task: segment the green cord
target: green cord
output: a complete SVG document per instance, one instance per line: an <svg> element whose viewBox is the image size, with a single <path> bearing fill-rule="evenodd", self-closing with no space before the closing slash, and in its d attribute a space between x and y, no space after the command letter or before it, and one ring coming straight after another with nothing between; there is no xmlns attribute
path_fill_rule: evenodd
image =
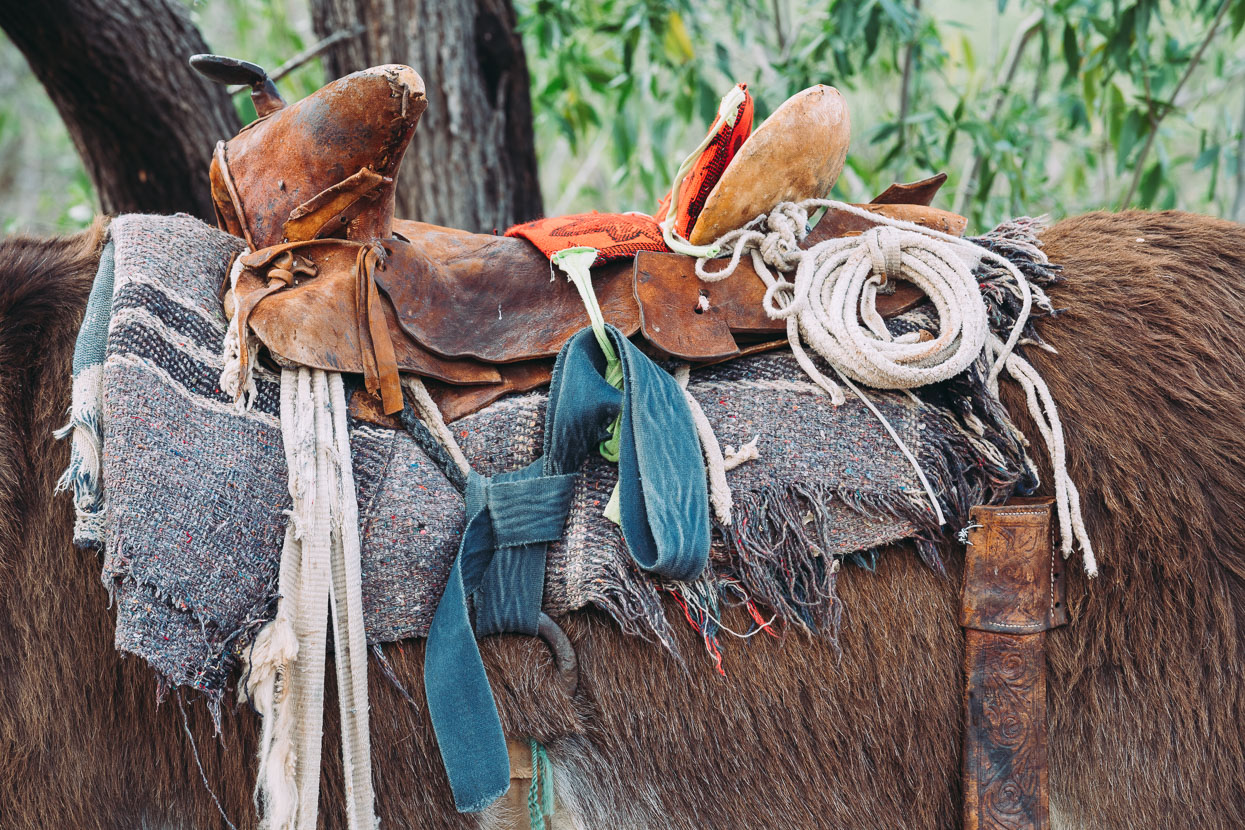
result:
<svg viewBox="0 0 1245 830"><path fill-rule="evenodd" d="M595 337L606 359L605 380L616 389L623 389L623 371L621 361L605 331L603 316L591 282L590 269L598 254L595 248L580 246L559 251L551 256L551 262L563 270L579 292L588 313ZM609 438L599 444L599 453L611 463L618 463L621 437L621 414L611 425Z"/></svg>
<svg viewBox="0 0 1245 830"><path fill-rule="evenodd" d="M547 830L547 820L553 817L555 810L555 802L551 763L544 747L534 739L530 739L530 748L532 775L528 798L529 822L531 830Z"/></svg>

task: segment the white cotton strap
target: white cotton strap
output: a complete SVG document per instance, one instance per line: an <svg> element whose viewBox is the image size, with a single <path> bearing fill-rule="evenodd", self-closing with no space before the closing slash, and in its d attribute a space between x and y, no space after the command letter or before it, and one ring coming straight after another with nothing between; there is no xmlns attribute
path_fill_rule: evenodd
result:
<svg viewBox="0 0 1245 830"><path fill-rule="evenodd" d="M347 405L340 373L328 373L328 399L336 485L333 539L331 609L333 622L347 816L347 827L351 830L373 830L376 823L371 768L367 679L367 651L361 589L361 545L357 502L347 424Z"/></svg>
<svg viewBox="0 0 1245 830"><path fill-rule="evenodd" d="M322 373L299 368L295 439L302 453L297 463L313 471L300 505L296 503L295 510L301 517L301 581L298 604L294 610L294 629L299 645L299 658L295 663L291 694L296 715L295 738L298 796L297 829L308 830L317 827L323 722L324 677L327 639L327 608L331 581L332 529L331 500L336 489L332 476L331 427L323 415L327 407L327 387Z"/></svg>
<svg viewBox="0 0 1245 830"><path fill-rule="evenodd" d="M250 657L251 676L246 691L263 718L257 798L263 805L262 827L268 830L313 830L317 827L323 722L324 675L329 621L332 617L342 733L347 820L349 830L371 830L375 827L366 682L366 642L362 612L360 546L357 504L351 467L344 389L340 375L303 367L281 371L281 422L292 504L279 574L280 596L276 618L260 632Z"/></svg>

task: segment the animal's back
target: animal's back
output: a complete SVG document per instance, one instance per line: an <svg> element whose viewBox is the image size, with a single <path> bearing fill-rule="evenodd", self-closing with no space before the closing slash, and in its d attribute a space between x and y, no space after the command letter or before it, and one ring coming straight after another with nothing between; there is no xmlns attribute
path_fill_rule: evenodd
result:
<svg viewBox="0 0 1245 830"><path fill-rule="evenodd" d="M1058 356L1026 348L1059 402L1068 437L1071 474L1080 486L1103 574L1091 584L1069 563L1073 625L1050 633L1051 785L1058 828L1245 827L1245 751L1239 719L1245 708L1245 515L1237 507L1245 498L1245 299L1245 227L1189 214L1093 214L1061 222L1043 236L1050 257L1065 266L1067 281L1051 294L1066 312L1042 326ZM846 568L839 582L845 613L839 648L795 635L725 643L727 678L716 676L691 631L683 631L684 668L654 645L622 633L601 615L583 612L564 621L581 660L580 696L573 701L560 690L543 645L521 637L489 638L483 646L507 730L546 742L557 769L559 791L585 827L946 828L958 826L961 634L956 621L959 555L947 547L948 576L931 573L908 549L886 551L875 572ZM69 499L51 493L68 452L50 437L68 405L72 343L98 252L98 237L0 244L0 694L9 704L0 708L0 824L3 828L176 826L222 827L181 730L176 701L156 707L153 677L136 661L118 660L96 554L71 548ZM454 814L424 708L408 704L373 665L371 689L377 803L387 827L470 827L477 819ZM220 743L201 704L185 706L207 777L235 824L251 823L255 715L226 708ZM385 648L407 689L421 688L422 642ZM340 821L337 757L326 751L324 822ZM1028 430L1019 394L1005 383L1006 400Z"/></svg>

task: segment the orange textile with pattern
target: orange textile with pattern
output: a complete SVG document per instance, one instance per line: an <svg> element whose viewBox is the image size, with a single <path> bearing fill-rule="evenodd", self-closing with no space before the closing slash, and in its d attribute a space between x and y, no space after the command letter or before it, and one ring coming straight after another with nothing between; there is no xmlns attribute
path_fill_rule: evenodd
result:
<svg viewBox="0 0 1245 830"><path fill-rule="evenodd" d="M734 156L750 135L754 116L753 99L747 91L747 84L741 82L738 86L744 94L744 99L738 106L733 124L725 122L719 125L713 138L703 151L690 171L679 185L674 230L685 239L689 237L709 195ZM670 198L668 193L657 210L657 216L662 217Z"/></svg>
<svg viewBox="0 0 1245 830"><path fill-rule="evenodd" d="M598 252L594 267L613 260L633 258L640 250L667 251L661 229L652 217L641 214L612 214L592 212L559 217L552 217L514 226L504 232L506 236L521 237L530 241L549 257L561 250L581 246L595 248Z"/></svg>

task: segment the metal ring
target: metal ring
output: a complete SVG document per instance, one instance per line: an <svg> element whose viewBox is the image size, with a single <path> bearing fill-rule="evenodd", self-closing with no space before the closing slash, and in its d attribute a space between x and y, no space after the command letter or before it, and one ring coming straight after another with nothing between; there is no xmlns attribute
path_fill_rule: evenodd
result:
<svg viewBox="0 0 1245 830"><path fill-rule="evenodd" d="M571 642L561 627L543 610L539 616L537 636L544 641L552 653L559 680L567 693L573 696L577 691L579 683L579 676L577 655Z"/></svg>

